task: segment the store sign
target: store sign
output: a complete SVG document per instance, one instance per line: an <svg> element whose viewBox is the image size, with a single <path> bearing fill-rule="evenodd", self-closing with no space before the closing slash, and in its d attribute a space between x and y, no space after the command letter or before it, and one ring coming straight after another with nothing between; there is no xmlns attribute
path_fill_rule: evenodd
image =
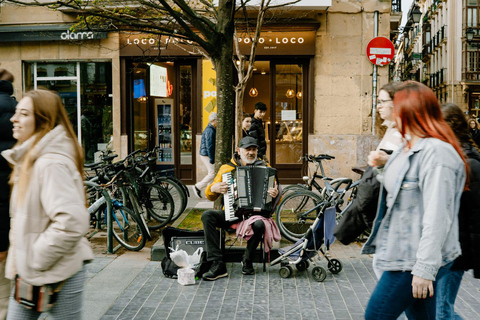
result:
<svg viewBox="0 0 480 320"><path fill-rule="evenodd" d="M120 56L151 56L160 55L173 56L200 55L201 48L197 47L194 41L165 36L157 36L145 34L122 34ZM257 55L315 55L315 31L291 32L288 31L280 32L267 31L262 33L257 46ZM249 54L252 43L251 38L245 33L240 33L238 39L240 50L243 54Z"/></svg>
<svg viewBox="0 0 480 320"><path fill-rule="evenodd" d="M83 32L70 32L70 30L66 30L68 31L61 33L60 37L62 41L63 40L83 40L90 39L90 40L94 39L94 37L95 33L93 31Z"/></svg>
<svg viewBox="0 0 480 320"><path fill-rule="evenodd" d="M156 56L161 54L164 55L181 56L200 55L199 50L193 41L166 36L161 36L146 34L133 33L129 34L121 34L120 37L121 44L120 49L120 56Z"/></svg>
<svg viewBox="0 0 480 320"><path fill-rule="evenodd" d="M108 38L108 32L84 31L80 31L74 32L69 29L59 30L42 30L37 26L29 29L16 27L0 29L0 42L39 41L80 41L100 39L104 39Z"/></svg>
<svg viewBox="0 0 480 320"><path fill-rule="evenodd" d="M261 33L257 46L257 55L315 55L315 31L291 32L287 31L283 32L275 32L267 32ZM238 39L240 49L243 54L249 54L252 43L252 38L245 33L240 33Z"/></svg>

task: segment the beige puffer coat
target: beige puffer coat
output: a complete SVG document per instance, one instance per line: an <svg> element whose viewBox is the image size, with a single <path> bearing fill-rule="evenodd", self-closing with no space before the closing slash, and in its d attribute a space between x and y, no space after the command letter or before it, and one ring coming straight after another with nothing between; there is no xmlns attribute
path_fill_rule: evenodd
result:
<svg viewBox="0 0 480 320"><path fill-rule="evenodd" d="M82 178L75 166L73 146L63 127L59 125L42 138L35 147L33 157L35 161L30 171L29 187L21 205L16 206L16 197L17 191L15 185L12 191L11 204L11 211L12 227L10 231L10 238L11 244L7 258L6 277L13 280L17 273L27 282L33 285L40 285L58 282L67 279L79 271L85 262L92 260L94 256L89 243L84 236L89 229L89 215L85 206L85 198ZM23 157L29 148L33 141L32 137L20 146L2 152L3 156L15 166L20 164Z"/></svg>

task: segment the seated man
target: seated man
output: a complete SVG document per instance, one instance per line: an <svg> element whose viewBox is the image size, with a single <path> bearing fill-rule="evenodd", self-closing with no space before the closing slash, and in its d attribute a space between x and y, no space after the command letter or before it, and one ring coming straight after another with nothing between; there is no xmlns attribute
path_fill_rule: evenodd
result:
<svg viewBox="0 0 480 320"><path fill-rule="evenodd" d="M233 224L240 221L226 221L224 210L209 210L203 213L202 218L205 236L207 260L212 262L210 270L203 274L203 280L215 280L228 275L225 263L224 264L220 242L220 238L216 228L228 228ZM222 165L213 182L207 187L205 192L206 196L209 200L214 201L221 195L227 193L228 187L226 182L222 182L222 174L233 171L239 166L245 166L249 165L258 166L268 166L265 162L257 158L258 144L255 138L247 136L240 141L237 151L234 155L229 164ZM276 226L271 218L266 219L257 219L250 224L253 234L248 240L242 264L242 273L246 275L250 275L255 274L252 261L255 251L265 231L265 222L270 227L274 227L277 232ZM277 185L267 191L270 196L275 199L279 193ZM265 212L261 212L257 213L252 211L243 213L244 218L252 215L259 214L265 217ZM276 236L272 238L277 241ZM268 213L268 218L272 213Z"/></svg>

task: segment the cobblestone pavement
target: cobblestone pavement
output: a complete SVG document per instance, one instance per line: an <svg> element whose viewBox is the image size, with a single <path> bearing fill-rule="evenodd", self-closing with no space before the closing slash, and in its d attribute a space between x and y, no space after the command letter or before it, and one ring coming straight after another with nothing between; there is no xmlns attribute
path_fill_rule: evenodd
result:
<svg viewBox="0 0 480 320"><path fill-rule="evenodd" d="M256 276L242 276L240 263L227 263L229 276L212 282L200 281L191 286L182 286L175 280L163 277L160 262L147 262L135 278L126 285L125 289L103 294L104 299L110 298L112 302L104 310L100 310L100 319L167 319L171 320L182 319L289 319L363 319L364 310L376 281L371 265L371 257L360 255L360 246L356 243L346 246L335 243L330 252L330 258L338 258L343 263L343 270L338 274L334 275L329 272L324 282L316 282L311 275L312 266L306 271L301 272L297 271L289 278L283 279L278 275L279 266L267 267L267 271L263 273L261 264L256 264ZM464 277L456 304L457 312L465 319L480 319L480 280L473 278L469 272ZM105 290L105 285L101 278L105 277L106 269L115 270L116 259L108 256L98 258L88 266L87 274L89 290ZM326 260L321 257L319 264L326 267ZM124 266L126 262L122 261L117 264ZM85 307L89 308L88 300Z"/></svg>

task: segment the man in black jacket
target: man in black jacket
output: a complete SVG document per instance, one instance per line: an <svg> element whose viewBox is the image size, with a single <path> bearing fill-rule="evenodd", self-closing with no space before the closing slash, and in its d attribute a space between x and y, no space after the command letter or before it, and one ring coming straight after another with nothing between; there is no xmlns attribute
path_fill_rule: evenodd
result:
<svg viewBox="0 0 480 320"><path fill-rule="evenodd" d="M5 273L5 266L6 258L9 246L9 231L10 227L9 202L10 188L8 182L11 169L6 160L0 155L0 319L5 319L7 310L8 300L10 293L10 281L4 277ZM13 131L12 133L13 124L9 119L14 115L17 102L13 96L13 87L12 82L14 79L13 75L5 69L0 69L0 153L5 150L12 148L16 141L13 137Z"/></svg>
<svg viewBox="0 0 480 320"><path fill-rule="evenodd" d="M262 121L265 115L267 110L267 106L262 102L257 102L255 105L255 109L254 116L252 120L250 128L248 132L248 135L256 139L258 144L258 157L263 159L266 154L267 145L266 145L264 125Z"/></svg>

